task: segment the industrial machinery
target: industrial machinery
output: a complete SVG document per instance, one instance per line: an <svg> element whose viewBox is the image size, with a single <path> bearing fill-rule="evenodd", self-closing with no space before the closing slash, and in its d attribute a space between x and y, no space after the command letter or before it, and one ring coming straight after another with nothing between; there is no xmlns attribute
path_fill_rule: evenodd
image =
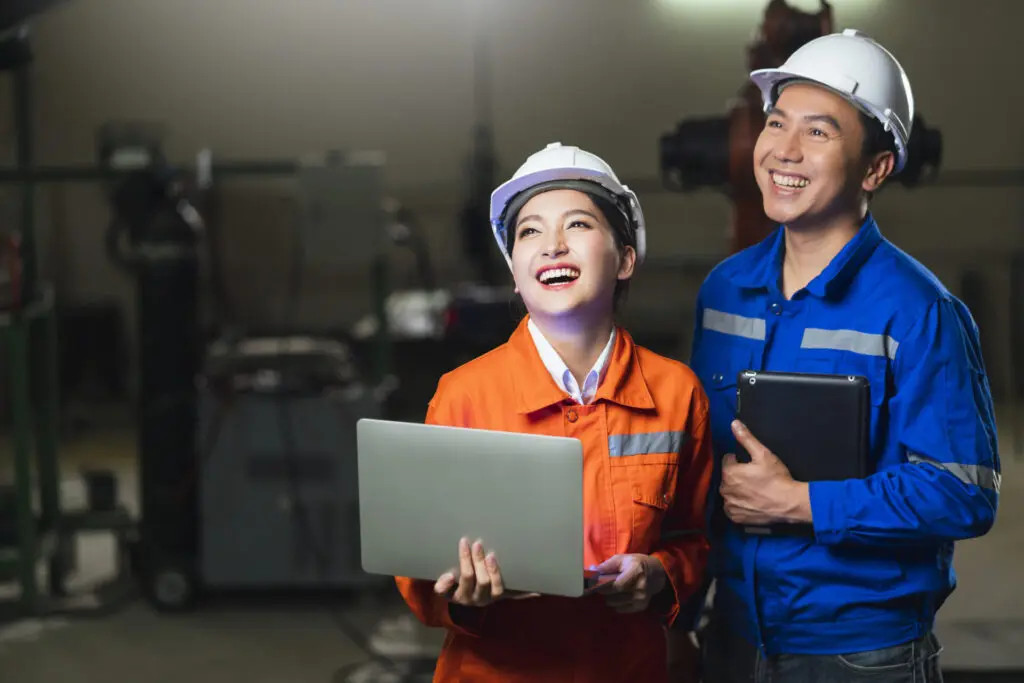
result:
<svg viewBox="0 0 1024 683"><path fill-rule="evenodd" d="M98 164L41 168L32 163L28 33L14 32L15 47L0 46L4 66L13 70L18 149L17 167L0 171L0 181L17 181L25 192L21 228L7 239L0 293L6 292L15 439L16 485L11 496L0 490L0 504L14 508L12 528L0 527L0 541L10 537L16 547L0 542L0 569L14 571L22 584L21 606L29 613L47 611L33 571L40 557L51 558L51 593L62 593L73 531L113 529L123 548L131 544L133 567L146 595L160 610L186 607L201 587L361 587L373 582L358 568L358 520L348 516L354 509L354 421L363 416L379 416L394 386L390 330L399 312L389 306L388 250L396 243L414 249L424 286L434 288L433 273L412 215L382 193L382 160L379 154L329 154L305 163L294 161L213 162L209 152L199 153L194 167L175 166L163 154L161 125L103 125L97 137ZM106 236L107 255L136 285L137 302L140 519L136 521L115 505L75 515L60 511L56 461L57 394L30 390L57 386L52 294L35 279L33 189L40 182L100 182L106 190L114 216ZM296 302L304 261L368 271L372 324L357 338L309 337L288 314L283 334L251 338L232 316L225 300L216 224L215 180L238 176L293 178L303 198L303 218L289 298ZM215 318L224 323L210 346L203 323L200 279L205 272L210 276ZM256 508L267 526L259 548L227 542L253 523ZM261 444L230 437L255 425L265 429ZM33 469L38 473L42 515L33 514ZM430 307L429 314L444 322L447 299ZM109 477L89 477L95 488L109 490ZM44 372L34 377L26 371L37 358ZM372 238L373 249L350 249ZM292 558L275 567L266 558ZM33 440L39 463L33 468ZM325 511L328 498L336 508Z"/></svg>
<svg viewBox="0 0 1024 683"><path fill-rule="evenodd" d="M136 281L139 327L139 453L141 500L136 566L146 595L158 609L184 609L202 588L363 587L381 580L361 572L355 462L355 422L362 417L380 417L384 396L372 373L362 370L347 341L297 333L295 315L301 293L301 269L308 260L337 269L366 267L366 251L348 248L358 242L376 242L382 253L389 219L381 187L382 158L332 154L296 170L304 213L293 263L284 333L252 337L234 326L219 330L212 345L205 344L200 323L199 281L203 264L220 260L209 249L211 227L197 210L213 191L213 168L209 152L200 153L194 172L187 173L165 162L158 130L139 125L102 127L98 144L104 169L118 175L109 194L115 215L106 236L109 258Z"/></svg>
<svg viewBox="0 0 1024 683"><path fill-rule="evenodd" d="M11 0L0 5L0 70L11 77L16 151L16 168L5 170L21 181L20 225L6 225L0 250L0 342L7 359L14 462L14 485L12 489L0 488L0 579L17 578L20 589L15 612L24 615L80 612L106 608L128 594L126 578L126 550L134 527L126 511L120 507L106 477L87 475L88 504L81 510L62 510L58 463L58 431L59 413L55 298L52 286L38 280L35 259L33 157L31 114L30 69L33 58L26 21L58 2L54 0ZM75 536L85 532L112 532L115 542L115 576L108 582L86 589L87 594L67 595L67 577L75 567ZM40 563L46 564L48 591L41 590L38 571Z"/></svg>
<svg viewBox="0 0 1024 683"><path fill-rule="evenodd" d="M150 595L159 597L169 590L164 586L168 572L185 572L190 559L195 557L198 514L188 477L194 476L194 438L197 410L195 381L202 354L198 312L199 245L204 238L204 225L190 197L196 190L185 175L164 162L159 140L136 127L123 130L106 126L99 134L100 164L110 172L123 172L109 187L113 218L106 235L107 254L111 261L135 280L139 346L138 392L140 509L139 542L135 550L135 564Z"/></svg>
<svg viewBox="0 0 1024 683"><path fill-rule="evenodd" d="M664 186L671 191L684 192L707 187L723 191L732 201L732 217L729 238L731 252L736 252L761 241L776 227L763 211L761 194L753 174L753 150L765 120L761 96L756 86L748 79L724 116L688 119L680 122L675 130L662 136L660 142L660 168ZM824 0L818 13L808 13L793 8L784 0L770 0L755 39L747 48L749 70L778 67L798 48L817 37L833 32L832 6ZM927 128L922 117L915 114L907 165L894 179L908 187L917 185L926 171L937 169L941 161L941 135L939 131Z"/></svg>

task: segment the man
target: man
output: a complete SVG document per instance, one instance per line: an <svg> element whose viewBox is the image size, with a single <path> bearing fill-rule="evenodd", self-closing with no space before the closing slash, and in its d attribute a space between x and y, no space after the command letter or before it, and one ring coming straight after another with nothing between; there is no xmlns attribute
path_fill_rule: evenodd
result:
<svg viewBox="0 0 1024 683"><path fill-rule="evenodd" d="M713 511L714 606L706 633L705 682L846 681L940 681L939 645L932 632L936 612L955 586L952 558L954 541L982 535L992 527L997 507L1000 469L992 402L974 322L968 310L924 267L883 238L868 208L872 193L905 165L914 105L909 82L897 59L871 38L850 30L813 40L795 52L781 68L756 71L750 76L762 90L768 117L753 154L755 171L767 215L782 226L768 239L727 259L712 271L700 291L692 364L709 393L719 492ZM864 480L806 483L794 481L780 459L735 421L737 372L749 369L865 376L871 384L870 446L875 472ZM762 535L743 532L743 525L812 523L813 535ZM733 454L739 442L753 461L738 464Z"/></svg>

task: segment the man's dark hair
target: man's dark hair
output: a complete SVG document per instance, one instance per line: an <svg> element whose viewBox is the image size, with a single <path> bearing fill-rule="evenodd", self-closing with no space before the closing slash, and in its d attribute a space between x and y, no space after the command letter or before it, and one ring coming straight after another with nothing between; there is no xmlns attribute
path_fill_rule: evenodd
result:
<svg viewBox="0 0 1024 683"><path fill-rule="evenodd" d="M863 152L865 156L873 156L876 154L887 151L891 152L895 155L897 151L896 139L892 133L885 130L883 125L878 119L859 112L865 133L863 145Z"/></svg>
<svg viewBox="0 0 1024 683"><path fill-rule="evenodd" d="M890 132L886 131L882 123L877 119L859 111L860 117L864 132L864 138L862 148L863 159L869 159L882 152L891 152L895 157L898 153L895 136ZM868 193L868 199L871 199L874 193Z"/></svg>

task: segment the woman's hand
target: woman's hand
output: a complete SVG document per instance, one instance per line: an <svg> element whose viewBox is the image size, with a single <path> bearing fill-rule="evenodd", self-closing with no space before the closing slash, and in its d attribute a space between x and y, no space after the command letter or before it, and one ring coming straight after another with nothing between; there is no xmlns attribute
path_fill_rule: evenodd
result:
<svg viewBox="0 0 1024 683"><path fill-rule="evenodd" d="M434 587L435 594L446 596L451 602L468 607L482 607L501 599L519 599L538 596L533 593L527 594L506 590L497 560L493 553L485 553L482 543L478 540L471 546L468 538L461 538L459 545L459 559L458 580L454 570L446 573L439 577Z"/></svg>
<svg viewBox="0 0 1024 683"><path fill-rule="evenodd" d="M620 613L629 613L642 611L647 608L654 596L663 590L668 582L663 564L656 557L642 554L625 554L614 556L594 568L601 574L618 574L616 580L605 583L597 588L596 592L603 594L609 607Z"/></svg>

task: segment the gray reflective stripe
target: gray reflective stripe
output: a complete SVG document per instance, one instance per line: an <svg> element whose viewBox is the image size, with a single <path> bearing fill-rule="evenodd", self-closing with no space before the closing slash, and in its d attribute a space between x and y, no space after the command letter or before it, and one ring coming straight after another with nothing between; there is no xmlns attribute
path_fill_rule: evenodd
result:
<svg viewBox="0 0 1024 683"><path fill-rule="evenodd" d="M908 459L911 464L927 464L948 472L964 483L993 491L998 494L1001 486L1001 474L990 467L978 465L969 465L954 463L942 463L930 458L909 452Z"/></svg>
<svg viewBox="0 0 1024 683"><path fill-rule="evenodd" d="M703 314L702 328L726 334L762 341L766 339L766 325L764 319L747 317L706 308Z"/></svg>
<svg viewBox="0 0 1024 683"><path fill-rule="evenodd" d="M609 453L611 457L619 457L655 453L679 453L686 438L686 433L682 431L665 431L659 432L609 435L608 440Z"/></svg>
<svg viewBox="0 0 1024 683"><path fill-rule="evenodd" d="M885 357L894 360L899 343L890 336L879 334L874 334L845 329L831 330L815 328L806 328L801 343L801 348L810 349L825 349L841 351L848 351L865 355Z"/></svg>

